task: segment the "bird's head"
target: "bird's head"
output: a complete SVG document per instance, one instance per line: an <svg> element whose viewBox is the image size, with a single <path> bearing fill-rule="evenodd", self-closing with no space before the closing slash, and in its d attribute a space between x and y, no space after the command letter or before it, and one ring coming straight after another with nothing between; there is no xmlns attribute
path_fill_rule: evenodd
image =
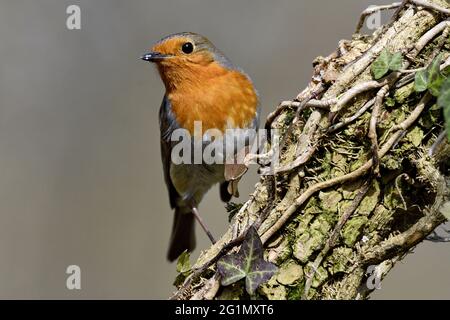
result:
<svg viewBox="0 0 450 320"><path fill-rule="evenodd" d="M151 48L151 52L144 54L140 59L155 63L165 85L168 90L184 85L194 85L198 82L204 83L205 79L219 75L224 72L235 69L232 64L206 37L194 33L184 32L167 36L160 40Z"/></svg>

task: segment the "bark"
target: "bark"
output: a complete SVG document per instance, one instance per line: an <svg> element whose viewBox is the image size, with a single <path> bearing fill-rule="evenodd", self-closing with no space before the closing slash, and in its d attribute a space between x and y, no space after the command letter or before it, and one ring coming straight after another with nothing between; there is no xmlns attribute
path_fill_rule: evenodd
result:
<svg viewBox="0 0 450 320"><path fill-rule="evenodd" d="M446 61L449 56L448 25L444 22L447 17L448 3L442 0L428 0L434 7L417 5L414 1L404 1L389 23L370 35L353 34L352 40L340 41L338 50L327 57L317 57L313 63L314 73L309 86L293 101L283 102L268 118L266 127L280 129L283 134L280 147L281 161L276 174L262 176L249 200L242 205L232 219L228 230L215 245L203 252L192 268L190 275L182 281L172 299L249 299L241 282L222 288L215 264L222 255L236 251L248 227L255 223L265 247L265 258L280 267L278 273L258 289L257 296L264 299L366 299L375 287L368 285L374 277L366 271L375 270L375 276L381 279L416 245L445 220L442 207L450 198L448 162L450 147L445 139L436 141L444 126L442 110L436 107L436 99L427 93L415 93L412 73L394 72L375 82L369 67L384 48L392 52L402 52L406 57L403 69L414 69L426 66L441 51Z"/></svg>

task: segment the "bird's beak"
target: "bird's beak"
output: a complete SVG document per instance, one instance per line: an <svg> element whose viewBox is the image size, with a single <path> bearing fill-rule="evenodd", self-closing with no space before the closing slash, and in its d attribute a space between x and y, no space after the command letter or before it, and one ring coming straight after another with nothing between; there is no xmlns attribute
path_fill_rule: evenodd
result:
<svg viewBox="0 0 450 320"><path fill-rule="evenodd" d="M157 52L149 52L151 53L147 53L141 56L141 59L146 61L153 62L157 62L165 59L171 56Z"/></svg>

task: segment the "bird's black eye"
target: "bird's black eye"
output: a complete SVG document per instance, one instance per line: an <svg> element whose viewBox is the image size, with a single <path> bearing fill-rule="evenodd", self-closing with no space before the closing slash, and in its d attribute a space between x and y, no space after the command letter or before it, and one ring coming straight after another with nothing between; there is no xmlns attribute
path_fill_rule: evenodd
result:
<svg viewBox="0 0 450 320"><path fill-rule="evenodd" d="M194 48L193 44L191 42L187 42L182 45L182 51L187 54L189 54L193 52Z"/></svg>

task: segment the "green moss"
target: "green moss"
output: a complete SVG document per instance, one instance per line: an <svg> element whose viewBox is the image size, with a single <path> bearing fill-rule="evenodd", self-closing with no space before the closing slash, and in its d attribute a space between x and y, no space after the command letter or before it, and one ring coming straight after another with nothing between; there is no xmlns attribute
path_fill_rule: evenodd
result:
<svg viewBox="0 0 450 320"><path fill-rule="evenodd" d="M329 231L337 220L337 215L333 213L325 212L324 213L316 218L313 222L310 227L310 229L315 230L325 235L328 234Z"/></svg>
<svg viewBox="0 0 450 320"><path fill-rule="evenodd" d="M308 230L309 230L309 224L311 220L312 220L314 216L310 214L307 214L297 217L298 225L295 232L296 237L297 236L303 234Z"/></svg>
<svg viewBox="0 0 450 320"><path fill-rule="evenodd" d="M316 288L320 286L328 277L328 273L326 269L322 266L319 266L314 274L313 281L312 279L311 286L312 288ZM306 266L305 268L306 274L312 274L312 262L309 262Z"/></svg>
<svg viewBox="0 0 450 320"><path fill-rule="evenodd" d="M331 275L345 271L351 263L354 254L351 248L340 247L333 250L332 254L326 259L324 263L324 267L329 271Z"/></svg>
<svg viewBox="0 0 450 320"><path fill-rule="evenodd" d="M386 209L386 207L381 204L375 208L373 216L369 222L368 229L369 232L372 232L376 230L381 230L385 229L392 220L393 211Z"/></svg>
<svg viewBox="0 0 450 320"><path fill-rule="evenodd" d="M288 110L290 111L286 112L283 120L285 125L287 125L288 126L293 120L295 116L295 114L296 112L292 110Z"/></svg>
<svg viewBox="0 0 450 320"><path fill-rule="evenodd" d="M401 168L401 161L392 155L388 154L381 159L380 164L381 167L390 170L396 170Z"/></svg>
<svg viewBox="0 0 450 320"><path fill-rule="evenodd" d="M292 287L288 288L288 291L287 296L288 300L301 300L304 290L304 284L302 283L295 287Z"/></svg>
<svg viewBox="0 0 450 320"><path fill-rule="evenodd" d="M361 186L361 182L358 180L353 182L347 183L341 188L343 197L345 199L351 200L355 198L356 192L360 187Z"/></svg>
<svg viewBox="0 0 450 320"><path fill-rule="evenodd" d="M332 163L333 167L331 170L331 175L334 176L339 176L344 175L347 171L347 162L346 157L344 157L338 150L332 154Z"/></svg>
<svg viewBox="0 0 450 320"><path fill-rule="evenodd" d="M391 184L385 187L383 202L385 207L389 210L393 210L399 207L403 206L403 204L397 190L396 189L394 183L391 183Z"/></svg>
<svg viewBox="0 0 450 320"><path fill-rule="evenodd" d="M350 165L350 171L352 171L356 170L367 162L367 154L363 153L359 158Z"/></svg>
<svg viewBox="0 0 450 320"><path fill-rule="evenodd" d="M405 109L405 106L401 106L403 107L393 110L393 111L390 115L390 119L396 123L397 125L406 119ZM389 125L386 127L390 127L391 126L390 122Z"/></svg>
<svg viewBox="0 0 450 320"><path fill-rule="evenodd" d="M423 131L418 127L417 126L407 133L406 138L416 147L418 147L421 143L423 139L424 135Z"/></svg>
<svg viewBox="0 0 450 320"><path fill-rule="evenodd" d="M345 213L352 204L354 202L351 200L341 200L339 204L338 203L338 207L339 217L340 217Z"/></svg>
<svg viewBox="0 0 450 320"><path fill-rule="evenodd" d="M275 279L275 277L272 277L269 281L265 283L260 287L259 292L265 296L270 300L286 300L287 296L287 291L285 286L279 284Z"/></svg>
<svg viewBox="0 0 450 320"><path fill-rule="evenodd" d="M380 188L379 184L375 179L374 182L361 202L358 208L358 213L364 215L369 215L374 209L378 202L378 200L380 193Z"/></svg>
<svg viewBox="0 0 450 320"><path fill-rule="evenodd" d="M437 104L435 104L429 108L419 120L419 125L426 129L430 129L434 126L435 126L437 122L441 121L440 116L441 118L442 112L442 111Z"/></svg>
<svg viewBox="0 0 450 320"><path fill-rule="evenodd" d="M321 173L325 176L328 176L331 172L332 167L333 167L331 162L331 153L327 152L326 152L323 158L323 160L321 164L321 169L322 167L323 173Z"/></svg>
<svg viewBox="0 0 450 320"><path fill-rule="evenodd" d="M359 237L361 233L363 226L367 223L368 219L366 216L358 216L349 220L344 227L342 231L342 235L344 243L349 247L353 246L353 245Z"/></svg>
<svg viewBox="0 0 450 320"><path fill-rule="evenodd" d="M303 278L303 270L301 266L296 263L292 260L291 260L282 265L279 270L276 277L277 282L284 285L292 285Z"/></svg>
<svg viewBox="0 0 450 320"><path fill-rule="evenodd" d="M294 255L300 262L306 263L311 255L314 251L320 249L325 240L325 235L320 232L321 231L315 230L310 230L300 235L296 240L294 251Z"/></svg>
<svg viewBox="0 0 450 320"><path fill-rule="evenodd" d="M386 97L385 101L385 105L389 107L391 107L395 106L396 102L396 100L394 98L390 97Z"/></svg>
<svg viewBox="0 0 450 320"><path fill-rule="evenodd" d="M414 82L412 82L402 87L395 91L394 98L398 103L403 104L407 99L414 91Z"/></svg>
<svg viewBox="0 0 450 320"><path fill-rule="evenodd" d="M338 209L337 205L342 198L342 194L336 191L331 191L329 192L320 192L319 194L319 198L321 201L321 206L323 210L336 213Z"/></svg>
<svg viewBox="0 0 450 320"><path fill-rule="evenodd" d="M313 214L311 215L317 214L322 212L322 209L321 209L317 199L316 197L311 197L308 201L302 213L305 214Z"/></svg>
<svg viewBox="0 0 450 320"><path fill-rule="evenodd" d="M281 242L274 247L270 248L266 250L264 258L278 265L282 263L284 261L289 257L291 256L292 252L289 236L284 236Z"/></svg>

